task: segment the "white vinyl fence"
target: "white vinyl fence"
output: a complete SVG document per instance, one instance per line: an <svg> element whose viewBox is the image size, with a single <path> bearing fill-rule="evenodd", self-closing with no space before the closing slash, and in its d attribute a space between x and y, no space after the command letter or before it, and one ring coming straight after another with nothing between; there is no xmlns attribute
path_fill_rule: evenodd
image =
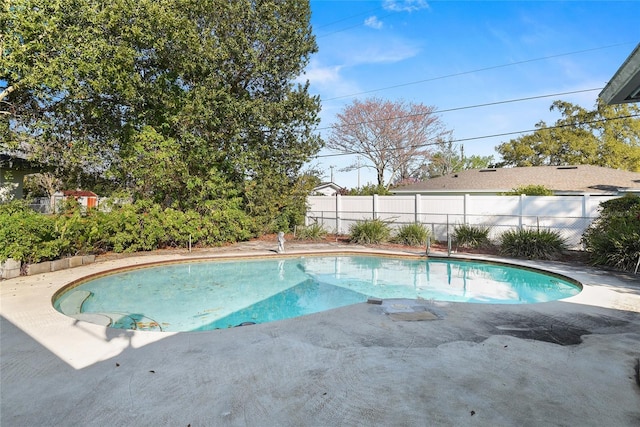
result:
<svg viewBox="0 0 640 427"><path fill-rule="evenodd" d="M348 234L350 227L358 221L369 219L378 219L389 222L394 228L411 223L422 223L429 227L434 238L440 241L447 241L455 226L461 224L490 227L490 239L496 240L504 231L517 228L541 228L559 232L566 240L570 248L581 248L580 242L583 232L599 214L598 208L600 203L620 196L585 195L555 196L482 196L465 194L459 195L428 196L424 195L406 196L308 196L305 224L319 223L328 231L338 234Z"/></svg>

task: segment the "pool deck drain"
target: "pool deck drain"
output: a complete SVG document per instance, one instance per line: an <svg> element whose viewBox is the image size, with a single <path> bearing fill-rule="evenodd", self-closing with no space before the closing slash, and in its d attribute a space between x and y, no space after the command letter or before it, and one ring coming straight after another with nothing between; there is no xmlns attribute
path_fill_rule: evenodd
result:
<svg viewBox="0 0 640 427"><path fill-rule="evenodd" d="M635 276L561 263L521 262L528 267L541 267L575 278L585 285L583 292L566 300L526 305L494 305L450 303L415 300L383 300L381 304L360 304L294 319L230 329L193 333L163 333L112 329L63 316L51 307L51 298L58 289L76 279L113 268L194 257L239 255L274 256L275 243L253 243L194 253L156 254L101 261L75 269L0 281L0 426L84 425L257 426L402 425L473 426L603 425L640 426L640 388L636 382L637 361L640 357L640 280ZM354 250L337 245L290 245L287 252L305 253Z"/></svg>

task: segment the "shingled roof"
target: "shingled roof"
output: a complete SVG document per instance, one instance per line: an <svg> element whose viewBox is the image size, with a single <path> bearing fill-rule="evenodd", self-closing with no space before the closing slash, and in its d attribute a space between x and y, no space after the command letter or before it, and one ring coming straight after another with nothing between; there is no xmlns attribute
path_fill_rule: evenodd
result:
<svg viewBox="0 0 640 427"><path fill-rule="evenodd" d="M423 193L428 194L441 193L496 193L507 192L517 187L532 185L541 185L554 191L555 194L575 194L596 193L616 194L627 191L640 192L640 173L589 165L578 165L574 166L541 166L466 170L390 190L397 194L410 194Z"/></svg>

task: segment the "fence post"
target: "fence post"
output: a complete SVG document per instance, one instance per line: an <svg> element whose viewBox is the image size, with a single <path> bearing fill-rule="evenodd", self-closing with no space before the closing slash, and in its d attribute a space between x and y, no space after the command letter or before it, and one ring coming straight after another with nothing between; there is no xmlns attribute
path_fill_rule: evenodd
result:
<svg viewBox="0 0 640 427"><path fill-rule="evenodd" d="M342 229L341 231L342 226L341 221L341 215L342 205L341 196L340 194L336 194L336 203L335 207L336 217L336 233L338 234L342 234Z"/></svg>
<svg viewBox="0 0 640 427"><path fill-rule="evenodd" d="M421 207L421 198L420 194L416 194L415 197L415 207L414 209L415 213L414 220L415 224L420 223Z"/></svg>
<svg viewBox="0 0 640 427"><path fill-rule="evenodd" d="M584 194L582 198L582 217L587 219L588 215L588 207L590 207L590 194Z"/></svg>
<svg viewBox="0 0 640 427"><path fill-rule="evenodd" d="M524 207L524 203L526 196L525 194L521 194L519 200L519 222L518 227L519 225L519 230L523 230L523 219Z"/></svg>
<svg viewBox="0 0 640 427"><path fill-rule="evenodd" d="M463 224L468 224L467 217L469 202L470 195L468 194L464 194L463 205Z"/></svg>
<svg viewBox="0 0 640 427"><path fill-rule="evenodd" d="M373 211L372 216L374 220L377 219L378 208L379 204L378 196L379 195L375 194L373 196Z"/></svg>

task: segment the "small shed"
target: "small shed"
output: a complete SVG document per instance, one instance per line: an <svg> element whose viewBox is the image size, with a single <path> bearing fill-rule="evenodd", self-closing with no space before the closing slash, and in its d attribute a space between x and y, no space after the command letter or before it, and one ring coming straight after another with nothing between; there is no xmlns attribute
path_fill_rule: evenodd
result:
<svg viewBox="0 0 640 427"><path fill-rule="evenodd" d="M66 190L64 191L59 191L54 194L54 205L59 206L65 200L72 198L79 202L81 206L87 209L92 208L96 208L98 205L98 195L90 191L82 190Z"/></svg>

